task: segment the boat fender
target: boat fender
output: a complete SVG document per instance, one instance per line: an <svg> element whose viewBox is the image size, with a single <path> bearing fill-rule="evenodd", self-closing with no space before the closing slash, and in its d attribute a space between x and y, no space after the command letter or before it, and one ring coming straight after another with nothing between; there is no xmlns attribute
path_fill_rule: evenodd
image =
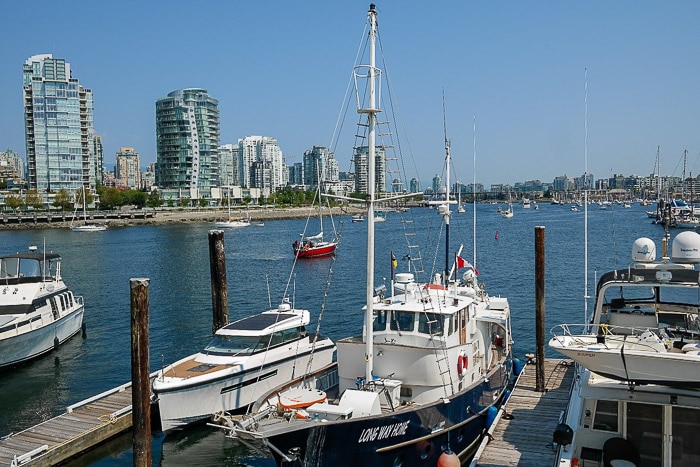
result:
<svg viewBox="0 0 700 467"><path fill-rule="evenodd" d="M309 413L306 411L302 409L295 411L295 418L302 420L308 420L310 417Z"/></svg>
<svg viewBox="0 0 700 467"><path fill-rule="evenodd" d="M56 351L59 349L59 340L57 336L54 339L53 344L55 352Z"/></svg>
<svg viewBox="0 0 700 467"><path fill-rule="evenodd" d="M523 362L520 359L516 358L513 361L513 366L515 373L517 377L521 372L523 370L524 366Z"/></svg>
<svg viewBox="0 0 700 467"><path fill-rule="evenodd" d="M460 377L464 377L466 375L468 367L468 357L465 351L461 350L458 357L457 364L457 370L458 374Z"/></svg>
<svg viewBox="0 0 700 467"><path fill-rule="evenodd" d="M460 462L459 457L452 451L449 449L442 453L438 459L437 466L440 467L460 467Z"/></svg>
<svg viewBox="0 0 700 467"><path fill-rule="evenodd" d="M490 406L487 410L486 417L486 426L487 428L491 426L495 419L498 413L498 409L494 406Z"/></svg>

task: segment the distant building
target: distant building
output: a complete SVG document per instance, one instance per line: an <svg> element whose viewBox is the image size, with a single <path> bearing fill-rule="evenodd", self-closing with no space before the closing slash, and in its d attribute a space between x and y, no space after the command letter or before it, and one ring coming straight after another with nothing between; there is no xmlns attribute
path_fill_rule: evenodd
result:
<svg viewBox="0 0 700 467"><path fill-rule="evenodd" d="M303 162L298 162L288 167L288 184L292 186L300 186L304 184L304 177Z"/></svg>
<svg viewBox="0 0 700 467"><path fill-rule="evenodd" d="M410 192L413 193L418 193L421 191L420 186L420 181L416 178L415 177L410 180Z"/></svg>
<svg viewBox="0 0 700 467"><path fill-rule="evenodd" d="M240 185L239 168L239 149L238 145L228 144L219 145L219 182L220 186Z"/></svg>
<svg viewBox="0 0 700 467"><path fill-rule="evenodd" d="M276 138L265 136L249 136L238 140L239 162L239 181L241 186L260 188L263 196L269 196L269 194L286 185L283 154Z"/></svg>
<svg viewBox="0 0 700 467"><path fill-rule="evenodd" d="M137 190L141 189L140 156L133 148L123 147L116 153L115 176L119 188L133 189Z"/></svg>
<svg viewBox="0 0 700 467"><path fill-rule="evenodd" d="M163 199L168 200L187 198L194 200L211 197L211 188L219 185L219 162L218 158L219 138L219 118L218 101L208 94L205 89L190 88L171 92L164 98L159 99L156 103L156 126L157 160L156 183L162 191Z"/></svg>
<svg viewBox="0 0 700 467"><path fill-rule="evenodd" d="M104 152L101 137L102 136L96 135L93 141L93 151L95 156L94 161L94 169L96 176L96 183L103 185L104 183L104 174L105 170L104 163Z"/></svg>
<svg viewBox="0 0 700 467"><path fill-rule="evenodd" d="M356 148L353 160L355 171L355 193L365 194L369 193L368 167L369 149L366 145ZM377 146L375 149L375 159L374 163L375 175L375 194L386 193L386 152L384 146Z"/></svg>
<svg viewBox="0 0 700 467"><path fill-rule="evenodd" d="M442 181L441 176L437 174L433 177L432 182L432 188L433 194L437 194L442 186Z"/></svg>
<svg viewBox="0 0 700 467"><path fill-rule="evenodd" d="M94 191L98 180L97 167L95 156L93 117L93 95L91 90L82 86L77 79L73 77L70 66L64 59L54 58L50 53L30 57L23 66L23 83L26 151L27 159L29 188L37 190L41 193L55 193L62 189L74 193L84 187Z"/></svg>
<svg viewBox="0 0 700 467"><path fill-rule="evenodd" d="M25 164L23 158L18 154L9 149L4 152L0 152L0 181L6 182L11 181L15 183L20 183L25 180L24 176L25 170Z"/></svg>
<svg viewBox="0 0 700 467"><path fill-rule="evenodd" d="M325 147L321 146L314 146L313 148L304 152L303 159L303 184L309 189L315 189L318 185L320 176L321 180L326 184L334 184L339 181L339 169L337 161L334 157L334 154Z"/></svg>
<svg viewBox="0 0 700 467"><path fill-rule="evenodd" d="M156 186L155 181L156 163L152 161L146 168L145 172L142 173L141 176L142 189L148 192L152 191L152 187Z"/></svg>

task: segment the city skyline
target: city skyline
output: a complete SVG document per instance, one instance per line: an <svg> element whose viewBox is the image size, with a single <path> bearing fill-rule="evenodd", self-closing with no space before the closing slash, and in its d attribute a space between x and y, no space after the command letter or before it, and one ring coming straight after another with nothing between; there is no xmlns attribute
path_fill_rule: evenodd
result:
<svg viewBox="0 0 700 467"><path fill-rule="evenodd" d="M474 150L476 146L476 180L486 185L539 178L545 181L561 175L583 174L586 152L589 171L601 179L614 173L649 175L654 169L657 147L661 146L661 173L681 176L683 151L688 149L688 172L698 173L700 156L699 93L694 92L700 46L693 33L700 6L692 2L589 2L584 5L550 3L537 5L442 2L430 4L389 0L377 3L383 51L390 60L386 65L400 108L400 127L408 131L408 178L417 177L425 187L435 173L442 173L445 120L455 166L452 179L468 183L474 179ZM254 134L276 137L290 164L301 160L305 151L315 146L327 146L334 152L341 171L351 171L352 144L329 145L358 41L357 24L364 21L368 1L329 5L318 0L300 4L270 1L207 5L206 16L220 21L207 27L206 48L166 29L175 24L188 24L191 5L183 2L95 4L79 1L69 2L74 8L56 9L42 0L33 5L52 13L32 16L31 35L26 31L26 10L13 2L4 8L5 37L18 38L0 51L6 72L0 76L0 147L26 156L21 84L21 65L32 55L49 53L67 60L82 84L94 92L94 133L101 136L107 166L121 147L132 147L141 154L144 167L156 159L155 101L173 91L197 86L206 89L220 101L222 145ZM588 118L586 126L584 100L587 93ZM444 121L441 93L445 93Z"/></svg>

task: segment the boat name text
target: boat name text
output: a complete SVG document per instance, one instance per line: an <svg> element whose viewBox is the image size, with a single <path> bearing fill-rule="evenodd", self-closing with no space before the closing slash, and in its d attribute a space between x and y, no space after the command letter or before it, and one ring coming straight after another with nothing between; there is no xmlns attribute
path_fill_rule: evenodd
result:
<svg viewBox="0 0 700 467"><path fill-rule="evenodd" d="M364 429L363 429L358 441L360 443L384 439L392 437L405 435L410 421L406 421L404 422Z"/></svg>

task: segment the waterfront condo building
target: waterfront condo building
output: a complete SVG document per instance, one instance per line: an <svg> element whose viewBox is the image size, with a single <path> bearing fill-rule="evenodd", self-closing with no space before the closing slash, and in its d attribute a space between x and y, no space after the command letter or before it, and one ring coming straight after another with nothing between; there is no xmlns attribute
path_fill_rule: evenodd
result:
<svg viewBox="0 0 700 467"><path fill-rule="evenodd" d="M77 79L72 76L70 65L64 59L54 58L50 53L30 57L23 66L23 83L26 151L27 159L29 189L35 189L47 198L49 193L55 193L64 188L72 195L83 187L95 191L97 181L93 119L93 95L91 90L82 86Z"/></svg>
<svg viewBox="0 0 700 467"><path fill-rule="evenodd" d="M367 146L356 147L353 159L355 174L355 189L357 193L364 194L369 193L369 175L368 168L369 150ZM384 146L377 146L375 149L375 194L386 193L386 152Z"/></svg>
<svg viewBox="0 0 700 467"><path fill-rule="evenodd" d="M267 136L248 136L238 141L239 167L239 181L242 186L261 189L264 196L268 196L279 188L286 186L288 174L284 166L283 154L276 138Z"/></svg>
<svg viewBox="0 0 700 467"><path fill-rule="evenodd" d="M218 154L220 133L218 101L209 95L205 89L189 88L172 92L156 102L156 126L157 160L156 183L165 200L186 199L195 200L211 198L211 188L219 186L219 165Z"/></svg>
<svg viewBox="0 0 700 467"><path fill-rule="evenodd" d="M134 148L124 147L116 154L115 175L116 183L119 188L122 188L138 190L142 188L140 173L140 158L139 153L135 152Z"/></svg>

